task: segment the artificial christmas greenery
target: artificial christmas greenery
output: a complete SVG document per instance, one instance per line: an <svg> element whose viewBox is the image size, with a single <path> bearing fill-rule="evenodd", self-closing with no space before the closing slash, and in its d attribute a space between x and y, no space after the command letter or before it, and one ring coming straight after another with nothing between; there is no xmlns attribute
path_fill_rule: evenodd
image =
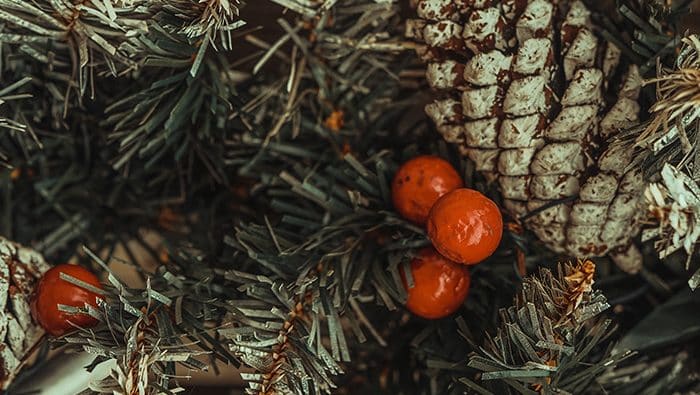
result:
<svg viewBox="0 0 700 395"><path fill-rule="evenodd" d="M83 352L93 357L90 372L110 362L110 372L84 384L84 393L153 394L194 390L190 373L233 366L246 384L233 393L265 394L382 393L390 394L691 393L700 391L699 321L695 251L700 190L697 185L698 87L698 27L684 23L697 17L690 1L626 0L613 1L333 0L109 0L24 2L0 0L0 236L1 277L0 350L3 386L13 395L48 374L49 352ZM503 240L491 257L469 268L470 284L467 299L453 315L438 320L424 320L406 310L412 260L431 244L424 226L406 219L395 209L391 183L400 165L420 155L435 155L450 162L467 188L479 190L504 209ZM100 295L96 305L58 306L59 312L91 316L91 325L59 337L44 335L28 312L34 284L49 267L70 261L83 265L104 279L101 289L64 274L62 280ZM112 267L132 264L137 278L123 279ZM495 92L490 102L477 93Z"/></svg>

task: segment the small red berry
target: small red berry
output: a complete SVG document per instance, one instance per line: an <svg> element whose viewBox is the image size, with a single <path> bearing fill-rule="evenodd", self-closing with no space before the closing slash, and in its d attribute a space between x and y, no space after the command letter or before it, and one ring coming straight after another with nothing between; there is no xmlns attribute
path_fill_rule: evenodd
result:
<svg viewBox="0 0 700 395"><path fill-rule="evenodd" d="M470 283L470 275L468 267L453 262L440 255L434 248L429 247L420 251L418 255L411 263L411 272L414 284L412 288L408 288L404 272L402 272L404 285L407 289L408 297L406 305L409 310L419 316L429 319L438 319L449 315L455 311L462 305L468 294Z"/></svg>
<svg viewBox="0 0 700 395"><path fill-rule="evenodd" d="M427 224L428 236L437 250L448 259L461 263L469 265L477 264L492 255L499 245L503 231L503 222L501 212L495 203L479 192L471 189L462 188L452 191L438 200L431 210Z"/></svg>
<svg viewBox="0 0 700 395"><path fill-rule="evenodd" d="M103 298L96 293L80 287L60 278L60 273L64 273L93 286L102 289L99 279L90 271L80 266L67 264L62 264L52 268L43 275L36 288L32 305L32 313L39 324L50 334L54 336L60 336L74 330L76 325L80 327L90 327L95 325L99 322L92 317L85 314L72 314L58 310L58 304L77 307L84 307L86 303L97 307L97 300Z"/></svg>
<svg viewBox="0 0 700 395"><path fill-rule="evenodd" d="M450 163L436 156L419 156L403 164L395 175L392 184L392 197L395 208L401 216L413 222L421 225L425 224L430 210L436 201L446 193L463 186L463 182L460 176Z"/></svg>

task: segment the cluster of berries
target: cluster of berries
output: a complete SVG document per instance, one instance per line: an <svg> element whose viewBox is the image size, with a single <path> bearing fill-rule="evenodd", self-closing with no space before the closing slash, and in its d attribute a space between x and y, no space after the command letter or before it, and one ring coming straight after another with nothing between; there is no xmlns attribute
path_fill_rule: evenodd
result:
<svg viewBox="0 0 700 395"><path fill-rule="evenodd" d="M425 227L433 246L420 251L411 263L411 286L408 286L407 273L401 273L408 293L407 308L415 314L425 318L434 319L445 317L459 308L467 297L470 283L469 266L478 264L493 254L500 242L503 230L503 222L500 210L494 202L476 190L465 188L462 178L450 163L436 156L419 156L403 164L395 175L392 184L392 197L395 208L401 216L412 222Z"/></svg>

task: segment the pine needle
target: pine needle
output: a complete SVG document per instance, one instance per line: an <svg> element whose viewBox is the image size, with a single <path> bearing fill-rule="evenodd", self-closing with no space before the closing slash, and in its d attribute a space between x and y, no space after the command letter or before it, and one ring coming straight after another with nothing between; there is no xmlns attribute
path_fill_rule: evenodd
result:
<svg viewBox="0 0 700 395"><path fill-rule="evenodd" d="M679 55L677 70L661 70L659 77L648 80L644 84L657 84L657 101L650 110L654 117L637 139L637 146L652 147L657 152L666 147L668 143L657 144L661 142L667 142L675 137L679 138L684 154L694 149L686 132L687 127L693 128L691 121L700 117L700 37L693 35L683 39L684 47Z"/></svg>
<svg viewBox="0 0 700 395"><path fill-rule="evenodd" d="M590 350L601 342L608 329L609 321L595 318L609 307L605 298L599 291L592 289L595 265L591 260L579 260L575 265L568 263L559 265L557 274L543 268L536 274L524 278L521 292L516 297L514 305L501 311L501 322L494 338L489 338L481 350L470 357L469 366L481 371L484 384L494 380L511 386L515 392L530 391L544 393L562 391L578 393L596 379L605 369L602 362L606 355L589 355Z"/></svg>

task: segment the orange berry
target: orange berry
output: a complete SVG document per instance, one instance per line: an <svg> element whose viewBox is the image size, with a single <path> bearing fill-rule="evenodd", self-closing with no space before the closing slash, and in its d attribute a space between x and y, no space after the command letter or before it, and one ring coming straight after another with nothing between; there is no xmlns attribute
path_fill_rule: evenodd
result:
<svg viewBox="0 0 700 395"><path fill-rule="evenodd" d="M60 278L60 273L65 273L75 278L98 288L102 289L99 279L90 271L80 266L67 264L62 264L52 268L43 275L36 288L32 306L32 312L37 322L51 335L60 336L74 330L76 325L80 327L90 327L95 325L99 322L87 314L72 314L58 310L58 304L76 307L83 307L87 303L93 306L97 306L97 300L102 298L102 296L73 284Z"/></svg>
<svg viewBox="0 0 700 395"><path fill-rule="evenodd" d="M463 186L463 182L460 176L450 163L436 156L419 156L403 164L395 175L392 184L392 197L394 206L401 216L413 222L421 225L425 223L431 208L440 197L453 190Z"/></svg>
<svg viewBox="0 0 700 395"><path fill-rule="evenodd" d="M428 247L420 251L417 257L411 261L411 272L414 284L413 288L408 288L405 275L402 271L402 278L408 294L406 306L413 313L426 319L438 319L449 315L458 309L467 297L470 284L470 275L468 267L453 262L440 255L434 248Z"/></svg>
<svg viewBox="0 0 700 395"><path fill-rule="evenodd" d="M434 246L442 255L453 261L469 265L477 264L492 255L499 245L503 231L503 222L501 212L495 203L479 192L471 189L462 188L453 191L445 195L437 201L431 210L427 225L428 235Z"/></svg>

